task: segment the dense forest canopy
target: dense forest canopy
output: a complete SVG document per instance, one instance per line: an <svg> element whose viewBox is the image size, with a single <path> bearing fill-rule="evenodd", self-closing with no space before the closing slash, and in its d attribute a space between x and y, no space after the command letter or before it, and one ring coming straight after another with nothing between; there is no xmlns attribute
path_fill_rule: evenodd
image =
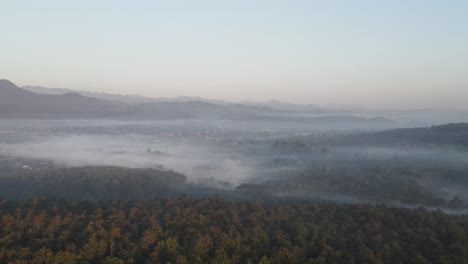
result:
<svg viewBox="0 0 468 264"><path fill-rule="evenodd" d="M174 188L178 185L182 185L186 179L185 175L171 171L150 168L146 169L115 167L113 166L87 166L70 168L56 167L46 167L38 169L21 168L19 169L11 168L8 173L0 177L0 192L4 197L18 199L23 199L29 197L42 196L57 197L80 200L85 199L101 200L104 199L149 199L156 193L163 193L174 192Z"/></svg>
<svg viewBox="0 0 468 264"><path fill-rule="evenodd" d="M319 206L308 203L293 204L278 202L263 203L251 202L233 202L217 197L209 199L195 199L180 197L168 199L155 198L147 201L109 202L70 201L47 199L36 199L18 202L4 200L0 201L0 263L263 263L392 263L466 263L468 259L468 218L464 215L448 215L438 211L428 211L422 208L412 209L356 205L352 206L324 205Z"/></svg>

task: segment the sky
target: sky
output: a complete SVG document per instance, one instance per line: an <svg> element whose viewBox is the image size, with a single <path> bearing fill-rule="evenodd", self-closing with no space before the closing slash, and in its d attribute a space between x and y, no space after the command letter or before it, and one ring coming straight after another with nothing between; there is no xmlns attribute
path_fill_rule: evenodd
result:
<svg viewBox="0 0 468 264"><path fill-rule="evenodd" d="M277 100L307 104L354 106L373 108L447 108L468 109L468 0L439 1L425 0L338 0L334 1L294 0L246 0L226 1L190 0L152 1L86 0L74 1L52 0L0 0L0 78L8 79L20 85L32 85L126 94L139 94L152 97L193 96L234 101L258 101Z"/></svg>

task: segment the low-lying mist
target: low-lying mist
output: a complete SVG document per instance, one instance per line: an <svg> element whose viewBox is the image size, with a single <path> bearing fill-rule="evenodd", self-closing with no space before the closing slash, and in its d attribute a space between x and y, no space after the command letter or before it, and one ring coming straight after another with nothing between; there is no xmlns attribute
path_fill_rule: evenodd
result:
<svg viewBox="0 0 468 264"><path fill-rule="evenodd" d="M34 121L30 124L11 120L0 125L1 130L7 132L0 134L0 155L5 159L27 159L53 162L57 168L92 166L113 166L131 168L170 170L185 175L187 185L233 192L238 196L255 197L295 197L303 199L320 199L338 202L355 202L423 205L439 207L463 208L468 197L468 153L456 143L451 145L441 145L434 141L399 141L399 137L388 137L391 131L384 134L384 139L379 133L332 131L298 129L294 127L289 130L281 123L276 128L273 124L220 122L134 122L112 121L108 122L86 121ZM17 168L34 172L35 168L25 160Z"/></svg>
<svg viewBox="0 0 468 264"><path fill-rule="evenodd" d="M59 165L70 166L101 165L118 166L134 168L164 168L180 172L186 175L189 181L194 181L212 178L218 181L225 181L235 185L245 181L249 178L254 176L251 168L235 157L235 153L210 144L198 144L189 140L163 139L142 135L130 134L128 135L76 135L44 136L33 139L27 142L17 143L1 143L0 148L3 155L53 161Z"/></svg>

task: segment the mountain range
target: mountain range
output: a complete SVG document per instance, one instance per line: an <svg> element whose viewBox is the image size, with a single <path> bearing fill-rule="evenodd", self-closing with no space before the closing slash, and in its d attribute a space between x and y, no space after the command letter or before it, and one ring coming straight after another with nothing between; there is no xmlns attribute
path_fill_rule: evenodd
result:
<svg viewBox="0 0 468 264"><path fill-rule="evenodd" d="M36 93L40 94L59 95L69 93L77 93L84 96L89 97L100 99L120 102L133 105L146 103L153 102L179 102L198 101L217 104L230 104L229 102L218 100L212 100L199 97L181 96L170 98L152 98L139 95L125 95L108 93L90 92L91 91L76 90L64 88L51 88L40 86L33 86L27 85L20 88Z"/></svg>
<svg viewBox="0 0 468 264"><path fill-rule="evenodd" d="M9 80L2 79L0 83L0 117L5 118L101 118L137 120L142 119L153 119L157 120L164 119L227 119L260 121L321 123L357 123L392 126L394 122L384 118L368 118L351 115L341 115L331 114L318 116L318 114L323 113L322 109L315 108L315 112L308 108L276 101L271 101L263 104L247 103L235 103L211 100L195 97L152 98L136 95L121 95L70 90L66 89L48 88L37 86L29 86L19 87Z"/></svg>
<svg viewBox="0 0 468 264"><path fill-rule="evenodd" d="M93 117L100 116L104 117L124 113L127 109L122 103L83 96L75 92L69 92L62 94L53 95L47 94L39 94L20 88L10 81L6 80L0 80L0 116L3 117L51 118L74 117Z"/></svg>

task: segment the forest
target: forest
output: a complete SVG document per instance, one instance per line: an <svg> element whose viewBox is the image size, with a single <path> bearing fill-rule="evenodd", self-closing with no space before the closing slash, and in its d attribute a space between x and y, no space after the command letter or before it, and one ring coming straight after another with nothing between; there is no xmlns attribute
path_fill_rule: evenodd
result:
<svg viewBox="0 0 468 264"><path fill-rule="evenodd" d="M317 131L305 134L301 132L253 128L243 131L234 126L216 127L210 124L158 123L133 124L84 122L72 128L64 121L27 124L12 121L3 124L5 133L0 140L0 213L0 263L298 263L468 263L468 180L467 150L462 142L466 137L468 129L464 123L432 127L363 132Z"/></svg>
<svg viewBox="0 0 468 264"><path fill-rule="evenodd" d="M394 208L386 206L325 204L320 206L302 202L291 203L279 202L235 202L218 197L198 199L182 196L166 199L155 197L145 201L76 201L38 198L20 201L0 200L0 263L263 263L392 263L468 263L468 217L464 215L448 215L438 210Z"/></svg>
<svg viewBox="0 0 468 264"><path fill-rule="evenodd" d="M11 199L22 199L30 197L40 197L42 196L81 200L86 199L90 200L131 199L149 199L153 194L174 193L176 185L180 185L184 183L186 179L184 175L175 172L150 168L144 169L107 166L85 166L71 168L51 167L41 168L36 170L28 169L20 169L10 168L5 175L0 174L0 192L3 197Z"/></svg>

